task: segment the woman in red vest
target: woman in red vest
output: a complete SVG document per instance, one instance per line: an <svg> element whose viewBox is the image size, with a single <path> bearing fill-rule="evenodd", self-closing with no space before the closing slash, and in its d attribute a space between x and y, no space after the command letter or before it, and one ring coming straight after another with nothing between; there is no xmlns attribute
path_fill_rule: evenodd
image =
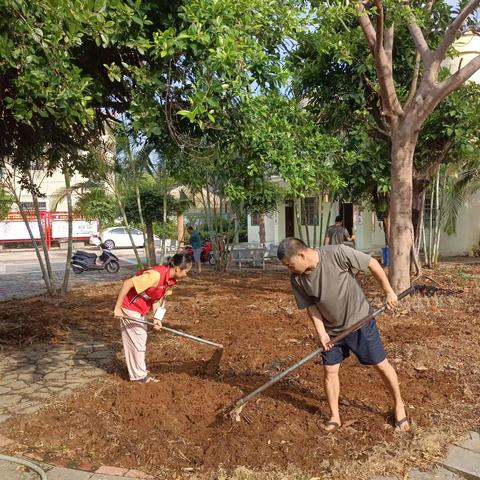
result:
<svg viewBox="0 0 480 480"><path fill-rule="evenodd" d="M124 317L144 319L148 312L155 312L163 302L166 295L171 295L173 287L179 280L186 277L192 266L191 259L180 254L176 254L169 261L167 265L160 265L139 271L135 276L124 281L117 298L114 311L114 316L120 318L122 338L130 381L141 383L157 382L158 380L147 373L145 358L147 335L147 326ZM154 319L155 329L160 330L162 325L160 320Z"/></svg>

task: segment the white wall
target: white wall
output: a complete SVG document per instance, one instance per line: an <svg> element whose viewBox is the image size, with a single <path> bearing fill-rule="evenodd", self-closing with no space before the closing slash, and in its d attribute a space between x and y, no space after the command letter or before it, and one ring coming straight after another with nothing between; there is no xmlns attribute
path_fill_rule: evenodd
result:
<svg viewBox="0 0 480 480"><path fill-rule="evenodd" d="M448 58L442 63L446 66L448 66L453 73L458 70L461 61L461 66L463 67L476 57L480 52L480 38L478 35L468 32L456 41L453 46L458 52L458 55L453 58ZM480 84L480 70L471 76L469 80Z"/></svg>
<svg viewBox="0 0 480 480"><path fill-rule="evenodd" d="M271 215L265 215L265 228L266 242L267 244L272 243L278 244L278 243L283 237L279 240L278 239L279 228L278 227L278 213L276 212ZM248 223L248 243L260 243L259 234L259 225L251 225L251 215L248 215L247 221Z"/></svg>
<svg viewBox="0 0 480 480"><path fill-rule="evenodd" d="M440 256L466 255L474 247L479 245L480 239L480 192L470 198L459 211L457 222L457 234L450 236L442 232L440 244ZM356 238L356 248L368 253L381 254L381 248L386 244L382 226L378 221L375 214L367 209L357 208L354 217L354 227ZM277 214L266 218L265 222L267 243L278 243L285 238L285 206L281 203ZM258 226L251 226L251 219L249 215L248 222L248 241L254 243L259 241ZM334 219L338 212L338 204L333 204L330 225L334 223ZM329 204L325 204L324 225L326 224ZM313 226L309 226L310 240L313 241ZM300 236L295 222L295 236ZM303 234L305 239L305 229L302 225ZM317 242L321 241L317 233Z"/></svg>

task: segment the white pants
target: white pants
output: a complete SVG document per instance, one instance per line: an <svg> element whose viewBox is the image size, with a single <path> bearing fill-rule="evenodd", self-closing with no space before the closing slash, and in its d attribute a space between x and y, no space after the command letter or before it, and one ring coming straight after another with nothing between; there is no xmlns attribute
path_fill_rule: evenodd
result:
<svg viewBox="0 0 480 480"><path fill-rule="evenodd" d="M132 381L144 379L147 375L145 359L146 346L147 338L147 325L142 324L137 322L122 318L120 325L124 350L129 377ZM144 320L144 317L138 312L123 308L122 309L127 316Z"/></svg>

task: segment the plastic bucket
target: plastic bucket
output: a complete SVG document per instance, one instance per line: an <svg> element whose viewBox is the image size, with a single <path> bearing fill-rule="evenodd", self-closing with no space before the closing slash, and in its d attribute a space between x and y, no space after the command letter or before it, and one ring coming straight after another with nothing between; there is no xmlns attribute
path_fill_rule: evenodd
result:
<svg viewBox="0 0 480 480"><path fill-rule="evenodd" d="M384 246L383 248L382 246L382 262L384 266L389 266L389 248L388 246Z"/></svg>

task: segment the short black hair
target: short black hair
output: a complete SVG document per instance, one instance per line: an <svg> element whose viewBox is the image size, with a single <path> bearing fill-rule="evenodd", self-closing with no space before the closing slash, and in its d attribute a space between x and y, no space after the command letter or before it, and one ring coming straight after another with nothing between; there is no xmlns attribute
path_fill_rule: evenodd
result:
<svg viewBox="0 0 480 480"><path fill-rule="evenodd" d="M296 255L300 251L304 250L308 248L306 244L301 240L297 238L293 237L288 237L281 241L278 247L277 253L277 257L280 261L286 258L290 258Z"/></svg>
<svg viewBox="0 0 480 480"><path fill-rule="evenodd" d="M343 222L343 216L339 215L337 217L336 215L335 221L336 223Z"/></svg>

